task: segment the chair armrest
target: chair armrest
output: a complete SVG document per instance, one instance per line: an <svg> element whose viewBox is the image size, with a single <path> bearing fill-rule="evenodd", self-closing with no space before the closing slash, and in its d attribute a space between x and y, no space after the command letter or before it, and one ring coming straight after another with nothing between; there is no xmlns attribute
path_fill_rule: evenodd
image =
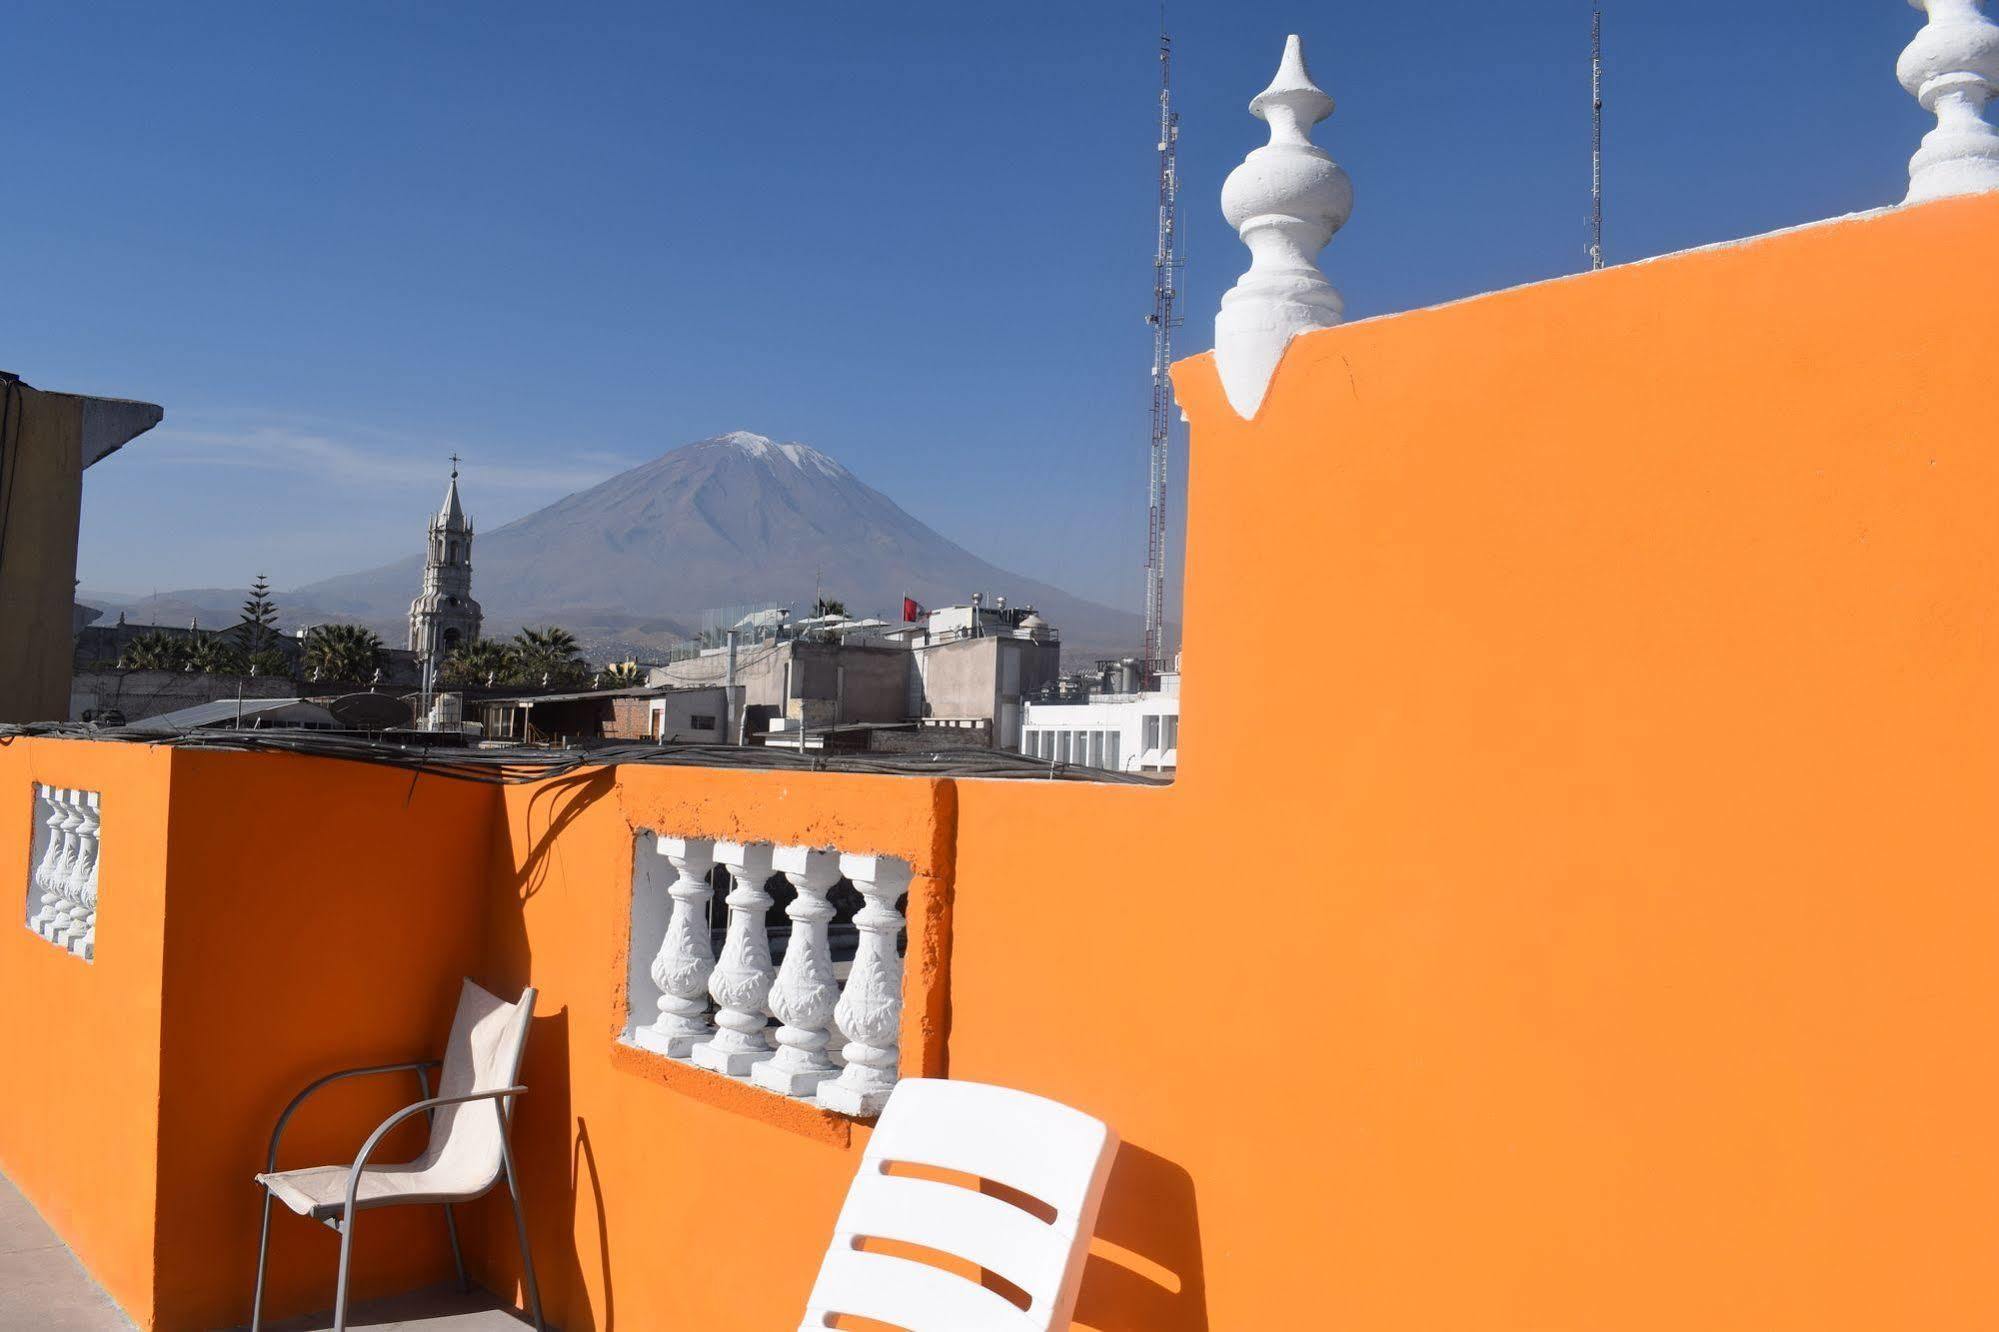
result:
<svg viewBox="0 0 1999 1332"><path fill-rule="evenodd" d="M447 1097L429 1098L410 1105L393 1113L376 1128L361 1148L350 1171L346 1197L346 1215L351 1217L359 1185L367 1160L380 1140L403 1121L417 1114L446 1106L481 1100L491 1100L525 1094L528 1089L524 1086L516 1086ZM496 1114L502 1115L501 1130L503 1134L508 1130L502 1106L496 1105Z"/></svg>
<svg viewBox="0 0 1999 1332"><path fill-rule="evenodd" d="M291 1116L306 1099L321 1088L336 1081L362 1076L405 1071L418 1071L441 1066L441 1059L426 1059L389 1064L359 1067L336 1071L323 1076L310 1083L293 1098L281 1114L274 1129L267 1156L266 1173L275 1172L276 1159L281 1136ZM427 1092L427 1079L424 1083Z"/></svg>

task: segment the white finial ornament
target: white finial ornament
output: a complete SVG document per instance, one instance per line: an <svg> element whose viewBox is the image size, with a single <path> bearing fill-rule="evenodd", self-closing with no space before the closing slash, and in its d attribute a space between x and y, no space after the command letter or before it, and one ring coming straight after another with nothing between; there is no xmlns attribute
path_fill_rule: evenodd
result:
<svg viewBox="0 0 1999 1332"><path fill-rule="evenodd" d="M1908 0L1914 8L1927 12L1929 21L1900 56L1897 67L1898 81L1938 121L1910 162L1910 190L1904 202L1913 203L1999 188L1999 130L1984 119L1985 107L1999 92L1999 26L1984 15L1984 0Z"/></svg>
<svg viewBox="0 0 1999 1332"><path fill-rule="evenodd" d="M1289 35L1280 67L1270 86L1250 102L1250 113L1270 124L1270 142L1252 151L1224 182L1222 212L1252 252L1251 267L1223 298L1216 322L1216 363L1229 402L1242 417L1255 416L1288 342L1299 333L1336 324L1343 318L1344 302L1316 265L1316 255L1351 215L1354 193L1347 173L1309 139L1310 128L1333 113L1334 100L1314 84L1305 63L1300 37Z"/></svg>

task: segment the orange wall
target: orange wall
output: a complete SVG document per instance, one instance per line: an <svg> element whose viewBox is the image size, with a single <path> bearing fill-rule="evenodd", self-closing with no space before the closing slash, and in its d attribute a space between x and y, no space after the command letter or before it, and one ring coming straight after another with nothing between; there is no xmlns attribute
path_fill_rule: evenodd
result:
<svg viewBox="0 0 1999 1332"><path fill-rule="evenodd" d="M912 863L912 936L929 903L943 911L953 813L949 784L898 778L627 767L507 791L493 855L495 878L487 919L485 982L509 994L528 982L541 988L523 1078L535 1091L523 1100L515 1132L547 1316L564 1329L657 1328L760 1329L795 1325L859 1154L846 1120L613 1044L623 1027L634 831L817 845L898 855ZM515 1291L518 1264L505 1198L484 1199L479 1276L494 1289ZM903 1036L906 1067L944 1033L920 1031L914 1015ZM912 944L913 990L924 992L926 964Z"/></svg>
<svg viewBox="0 0 1999 1332"><path fill-rule="evenodd" d="M0 742L0 970L0 1070L0 1168L40 1210L121 1306L143 1326L151 1318L161 1028L162 918L167 876L157 850L166 844L169 812L169 754L136 746L19 738ZM102 837L95 961L87 965L25 929L35 784L101 791Z"/></svg>
<svg viewBox="0 0 1999 1332"><path fill-rule="evenodd" d="M285 756L181 751L174 755L160 1119L159 1317L163 1328L211 1327L248 1319L260 1199L251 1177L263 1168L271 1129L288 1099L328 1070L440 1055L462 976L476 971L493 795L489 788L370 765ZM322 1092L294 1117L281 1151L280 1167L348 1160L381 1117L419 1098L413 1074L364 1079ZM369 1212L356 1228L356 1294L444 1280L450 1264L441 1217L433 1208ZM328 1307L339 1243L331 1230L276 1208L267 1315Z"/></svg>
<svg viewBox="0 0 1999 1332"><path fill-rule="evenodd" d="M915 949L919 1005L905 1032L906 1063L1038 1090L1110 1119L1123 1137L1078 1318L1098 1332L1279 1328L1828 1332L1999 1327L1999 1285L1983 1279L1999 1172L1986 1018L1999 1002L1999 846L1986 831L1999 790L1999 721L1990 690L1999 630L1999 400L1989 354L1999 197L1861 218L1310 335L1293 345L1256 422L1234 418L1205 357L1177 368L1194 435L1181 778L1170 790L627 767L497 792L346 764L186 753L173 755L169 842L161 756L129 746L0 745L0 774L60 756L130 787L167 859L163 882L121 890L167 914L145 947L116 916L107 821L105 915L133 969L91 976L0 930L0 985L19 1011L62 998L48 1037L8 1030L6 1055L95 1091L0 1105L0 1160L135 1310L151 1231L77 1187L105 1152L144 1181L146 1098L109 1099L104 1051L160 1052L160 1327L242 1311L256 1213L248 1180L284 1096L317 1069L405 1053L413 1013L435 1043L460 970L503 992L541 987L517 1136L549 1314L565 1328L769 1329L796 1318L856 1159L847 1123L619 1047L634 829L904 854L918 866L911 918L935 920L936 950ZM332 1236L281 1217L282 1288L291 1305L326 1300ZM516 1275L503 1201L467 1211L472 1265L502 1290ZM1292 671L1231 640L1247 600L1291 608ZM373 1285L442 1271L434 1215L428 1235L362 1252ZM302 1135L299 1159L352 1143L397 1090ZM25 858L20 814L0 814L0 866ZM310 968L361 949L367 966L329 984Z"/></svg>
<svg viewBox="0 0 1999 1332"><path fill-rule="evenodd" d="M1999 1326L1999 1282L1990 1281L1999 1067L1986 1051L1999 993L1999 707L1999 384L1992 362L1999 196L1855 220L1315 334L1293 345L1257 421L1235 418L1206 357L1177 368L1193 440L1181 781L1168 793L962 784L952 996L952 1074L1032 1086L1108 1117L1131 1144L1112 1179L1103 1232L1138 1257L1096 1264L1082 1320L1098 1328L1624 1329L1987 1329ZM1247 599L1289 608L1290 670L1229 640Z"/></svg>

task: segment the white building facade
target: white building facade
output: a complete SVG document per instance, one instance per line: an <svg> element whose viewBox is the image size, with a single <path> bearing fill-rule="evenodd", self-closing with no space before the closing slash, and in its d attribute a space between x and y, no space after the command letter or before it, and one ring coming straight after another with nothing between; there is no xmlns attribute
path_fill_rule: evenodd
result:
<svg viewBox="0 0 1999 1332"><path fill-rule="evenodd" d="M1171 775L1176 771L1180 702L1178 673L1162 674L1160 690L1133 694L1098 694L1079 702L1027 702L1023 715L1021 752L1043 761L1129 773Z"/></svg>

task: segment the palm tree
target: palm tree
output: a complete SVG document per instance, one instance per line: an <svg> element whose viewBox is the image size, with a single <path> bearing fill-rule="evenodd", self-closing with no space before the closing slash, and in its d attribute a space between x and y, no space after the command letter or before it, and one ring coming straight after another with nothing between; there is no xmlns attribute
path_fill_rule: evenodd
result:
<svg viewBox="0 0 1999 1332"><path fill-rule="evenodd" d="M183 664L185 670L206 674L230 674L242 672L247 667L243 657L230 643L217 635L203 635L191 639L186 643Z"/></svg>
<svg viewBox="0 0 1999 1332"><path fill-rule="evenodd" d="M321 682L368 682L384 663L386 655L382 641L378 635L362 626L349 624L328 624L311 627L303 641L301 662L304 669Z"/></svg>
<svg viewBox="0 0 1999 1332"><path fill-rule="evenodd" d="M185 665L187 650L186 640L154 630L137 635L127 643L118 661L118 670L179 670Z"/></svg>
<svg viewBox="0 0 1999 1332"><path fill-rule="evenodd" d="M512 646L500 640L479 639L454 649L443 661L439 674L443 683L462 687L484 685L490 682L513 681L516 673L516 652Z"/></svg>
<svg viewBox="0 0 1999 1332"><path fill-rule="evenodd" d="M529 685L578 685L587 677L589 668L582 657L575 637L567 630L554 626L540 628L525 627L517 633L513 643L516 676Z"/></svg>

